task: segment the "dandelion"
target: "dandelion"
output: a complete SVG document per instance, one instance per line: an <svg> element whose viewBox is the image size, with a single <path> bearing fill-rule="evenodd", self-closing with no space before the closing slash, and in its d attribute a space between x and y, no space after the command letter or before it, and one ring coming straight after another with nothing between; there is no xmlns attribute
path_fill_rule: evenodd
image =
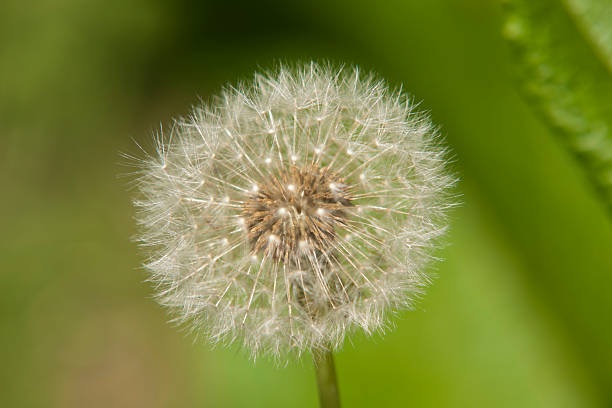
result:
<svg viewBox="0 0 612 408"><path fill-rule="evenodd" d="M386 328L390 312L412 307L429 280L423 269L445 228L444 215L450 205L448 191L455 179L445 170L446 152L439 145L437 132L426 115L416 112L410 100L371 75L362 75L358 69L337 69L311 64L295 69L280 66L275 72L255 75L254 82L224 91L214 106L197 106L190 117L178 121L165 141L159 136L156 155L146 157L137 182L142 196L135 202L142 230L138 240L151 251L146 267L156 285L159 301L173 310L176 322L185 323L214 343L241 342L254 357L264 353L285 361L288 355L310 351L316 356L338 349L347 334L359 328L369 334Z"/></svg>

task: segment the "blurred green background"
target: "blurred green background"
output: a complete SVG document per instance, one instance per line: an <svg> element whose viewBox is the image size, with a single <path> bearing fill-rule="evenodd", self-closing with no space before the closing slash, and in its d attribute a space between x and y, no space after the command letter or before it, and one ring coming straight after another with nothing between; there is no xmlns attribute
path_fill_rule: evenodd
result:
<svg viewBox="0 0 612 408"><path fill-rule="evenodd" d="M255 69L273 67L276 61L319 60L353 63L404 86L440 126L454 154L463 205L453 213L449 245L439 253L447 260L434 266L437 278L417 311L403 313L394 320L397 327L384 336L351 338L336 358L342 398L345 407L612 407L612 224L576 162L521 98L512 75L512 55L502 37L502 5L486 0L369 1L349 0L211 2L156 0L32 0L2 0L0 10L0 407L312 407L317 405L314 374L308 357L280 368L265 360L251 362L240 350L215 349L166 323L168 314L152 300L137 246L129 240L135 231L128 180L119 152L138 153L134 141L151 147L152 132L171 123L172 118L188 114L191 106L219 91L225 83L249 78Z"/></svg>

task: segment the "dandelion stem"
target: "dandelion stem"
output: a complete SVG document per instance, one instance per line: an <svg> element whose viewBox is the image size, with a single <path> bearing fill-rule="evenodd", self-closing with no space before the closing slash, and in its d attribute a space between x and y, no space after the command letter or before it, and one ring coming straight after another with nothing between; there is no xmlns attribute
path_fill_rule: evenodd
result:
<svg viewBox="0 0 612 408"><path fill-rule="evenodd" d="M333 355L331 351L314 351L313 355L319 395L320 408L340 408L339 392Z"/></svg>

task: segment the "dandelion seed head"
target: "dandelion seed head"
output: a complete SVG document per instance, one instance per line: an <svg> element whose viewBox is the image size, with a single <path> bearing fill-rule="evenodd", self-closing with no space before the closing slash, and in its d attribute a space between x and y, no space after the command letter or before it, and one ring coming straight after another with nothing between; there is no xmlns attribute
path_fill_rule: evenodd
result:
<svg viewBox="0 0 612 408"><path fill-rule="evenodd" d="M371 75L362 75L358 69L336 69L312 63L299 68L280 67L274 72L256 75L252 83L223 91L218 106L197 106L189 117L179 121L167 136L157 142L157 154L147 157L137 182L141 195L135 202L141 231L137 239L151 251L146 266L156 287L158 300L173 311L174 319L215 342L230 343L239 340L254 357L265 353L283 361L289 354L320 349L338 349L349 332L360 329L369 334L385 329L391 312L412 307L429 280L424 268L446 227L445 215L452 202L448 191L455 181L445 168L446 154L428 117L413 110L410 100Z"/></svg>

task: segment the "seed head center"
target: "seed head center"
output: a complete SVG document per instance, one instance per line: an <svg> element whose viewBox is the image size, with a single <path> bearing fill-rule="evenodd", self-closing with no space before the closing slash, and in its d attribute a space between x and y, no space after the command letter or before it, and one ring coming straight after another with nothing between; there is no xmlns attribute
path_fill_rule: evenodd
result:
<svg viewBox="0 0 612 408"><path fill-rule="evenodd" d="M326 254L333 248L336 237L336 229L346 225L347 219L346 208L352 206L350 189L343 179L328 168L310 165L302 168L294 166L281 170L250 192L242 207L242 214L245 221L248 238L252 251L259 253L278 261L289 262L301 257Z"/></svg>

